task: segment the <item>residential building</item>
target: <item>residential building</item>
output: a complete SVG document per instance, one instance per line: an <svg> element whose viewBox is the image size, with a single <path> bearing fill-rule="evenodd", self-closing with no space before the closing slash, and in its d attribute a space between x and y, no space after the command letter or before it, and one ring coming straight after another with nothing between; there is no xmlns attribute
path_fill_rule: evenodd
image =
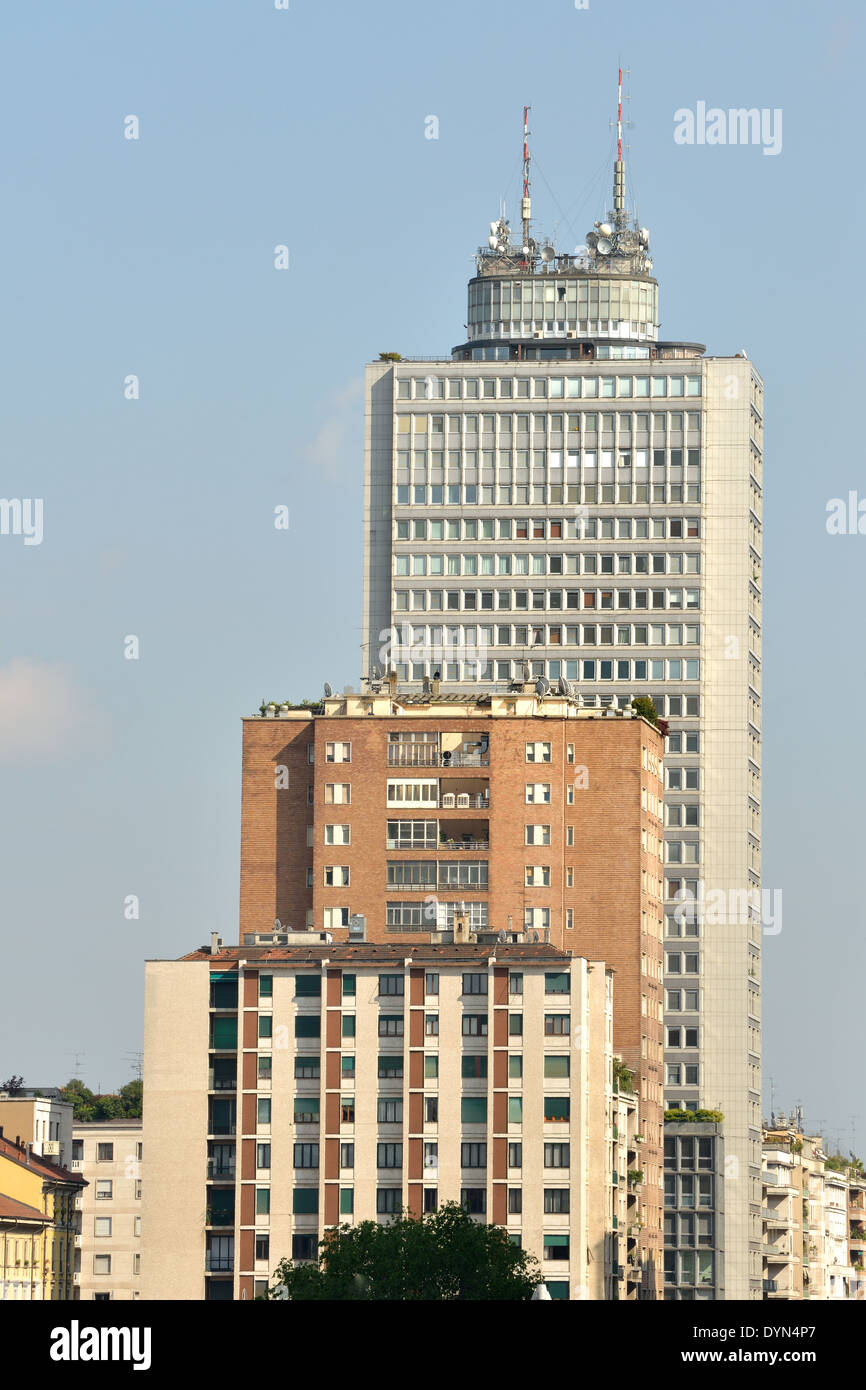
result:
<svg viewBox="0 0 866 1390"><path fill-rule="evenodd" d="M13 1207L6 1206L14 1215L14 1204L18 1204L47 1218L40 1233L32 1229L30 1239L38 1241L38 1251L34 1252L32 1243L26 1254L31 1263L25 1264L25 1252L14 1259L21 1259L22 1281L28 1285L30 1293L18 1295L34 1300L71 1300L74 1296L74 1245L76 1204L85 1185L82 1177L35 1153L30 1143L22 1145L5 1138L0 1129L0 1198L11 1199ZM19 1211L22 1221L36 1221ZM6 1255L8 1268L8 1245Z"/></svg>
<svg viewBox="0 0 866 1390"><path fill-rule="evenodd" d="M721 1300L725 1298L725 1199L728 1187L725 1181L725 1149L722 1123L713 1121L670 1121L665 1122L664 1155L664 1200L665 1242L664 1265L665 1299L670 1301Z"/></svg>
<svg viewBox="0 0 866 1390"><path fill-rule="evenodd" d="M25 1145L30 1144L33 1153L49 1158L62 1167L70 1165L73 1115L73 1103L61 1101L57 1088L29 1088L13 1095L0 1092L0 1128L8 1136L15 1136L15 1142Z"/></svg>
<svg viewBox="0 0 866 1390"><path fill-rule="evenodd" d="M797 1146L798 1140L791 1141L785 1133L766 1137L763 1143L763 1161L762 1180L764 1195L763 1218L764 1242L764 1295L766 1299L801 1299L804 1295L804 1209L808 1198L804 1189L804 1171Z"/></svg>
<svg viewBox="0 0 866 1390"><path fill-rule="evenodd" d="M142 1141L142 1119L119 1118L92 1122L76 1122L73 1128L71 1168L86 1178L88 1185L80 1200L76 1225L75 1279L79 1298L84 1301L130 1300L139 1297L141 1283Z"/></svg>
<svg viewBox="0 0 866 1390"><path fill-rule="evenodd" d="M40 1299L47 1281L44 1273L45 1231L52 1225L52 1216L38 1208L10 1197L0 1194L0 1301L28 1301Z"/></svg>
<svg viewBox="0 0 866 1390"><path fill-rule="evenodd" d="M411 943L435 929L448 930L464 908L472 930L535 938L605 963L616 971L613 1045L635 1077L641 1106L643 1191L642 1266L650 1265L660 1286L662 1226L663 992L662 738L656 727L630 710L584 710L569 693L541 690L522 680L505 692L442 695L434 679L423 693L403 693L393 678L378 694L326 696L318 710L284 708L243 722L243 814L241 868L241 941L252 945L277 938L289 944L297 927L324 932L336 942L352 940L352 923L362 921L368 941ZM680 1039L682 1056L693 1056L698 1033L693 1020ZM681 978L688 1010L697 998L696 977ZM677 969L690 970L698 956L690 951Z"/></svg>
<svg viewBox="0 0 866 1390"><path fill-rule="evenodd" d="M761 1298L760 857L763 383L745 353L708 357L702 344L659 338L658 292L646 229L628 224L622 159L614 167L613 209L589 233L578 256L537 240L531 222L527 153L521 233L513 237L504 217L494 224L468 287L467 338L446 356L377 361L367 367L364 506L363 670L371 692L389 670L416 688L440 674L443 692L506 691L525 676L568 686L587 709L619 708L646 694L669 724L666 757L666 883L668 958L667 1104L721 1110L725 1116L725 1148L740 1174L725 1199L726 1298Z"/></svg>
<svg viewBox="0 0 866 1390"><path fill-rule="evenodd" d="M597 1299L636 1295L640 1281L623 1282L614 1236L626 1139L638 1101L613 1086L615 974L604 965L544 944L473 940L464 916L453 931L412 943L311 943L203 947L180 960L147 962L144 1089L143 1297L220 1300L252 1297L264 1291L280 1259L313 1259L324 1229L340 1222L385 1221L404 1207L421 1214L448 1200L460 1200L477 1218L501 1224L537 1258L553 1298Z"/></svg>

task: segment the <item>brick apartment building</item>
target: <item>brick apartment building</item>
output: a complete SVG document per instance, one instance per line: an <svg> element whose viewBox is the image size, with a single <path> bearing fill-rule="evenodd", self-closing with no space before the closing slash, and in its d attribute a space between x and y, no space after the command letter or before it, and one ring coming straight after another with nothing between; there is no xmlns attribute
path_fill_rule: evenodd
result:
<svg viewBox="0 0 866 1390"><path fill-rule="evenodd" d="M327 696L316 711L286 707L243 721L243 795L241 869L241 943L266 939L275 929L327 931L336 943L349 940L351 918L364 917L367 941L411 943L421 935L450 929L464 907L472 930L540 939L614 968L614 1049L636 1076L644 1138L646 1235L653 1264L661 1265L663 1104L663 988L662 737L655 727L629 710L586 710L573 697L520 682L504 693L441 694L434 679L423 694L400 692L393 678L366 694Z"/></svg>

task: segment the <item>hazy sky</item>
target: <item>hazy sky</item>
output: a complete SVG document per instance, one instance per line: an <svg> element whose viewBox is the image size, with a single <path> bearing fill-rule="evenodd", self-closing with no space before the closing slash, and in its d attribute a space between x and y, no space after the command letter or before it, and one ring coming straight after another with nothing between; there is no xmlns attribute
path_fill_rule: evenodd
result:
<svg viewBox="0 0 866 1390"><path fill-rule="evenodd" d="M464 338L465 283L503 195L516 222L523 103L530 102L538 228L575 247L608 205L617 58L630 67L629 195L652 234L664 337L703 341L715 354L747 349L766 382L764 712L765 886L783 891L783 932L765 939L765 1091L774 1077L777 1106L803 1101L808 1120L849 1145L852 1115L866 1143L861 1024L865 971L860 794L866 775L861 719L866 536L828 536L826 501L866 487L854 422L862 395L862 7L852 1L710 5L557 0L517 3L292 0L287 12L268 0L88 0L76 6L5 6L1 40L2 496L44 499L42 544L0 534L0 843L4 934L0 1072L54 1084L74 1070L105 1089L126 1081L141 1040L142 959L183 954L217 930L231 942L237 929L241 717L265 699L309 696L360 676L362 365L383 350L443 355ZM781 110L781 150L674 143L674 111L697 106ZM274 529L274 507L290 507L289 532ZM289 270L274 269L274 247L289 246ZM129 894L141 900L138 921L123 916ZM139 377L139 399L125 399L124 380ZM138 638L138 660L124 659L126 638Z"/></svg>

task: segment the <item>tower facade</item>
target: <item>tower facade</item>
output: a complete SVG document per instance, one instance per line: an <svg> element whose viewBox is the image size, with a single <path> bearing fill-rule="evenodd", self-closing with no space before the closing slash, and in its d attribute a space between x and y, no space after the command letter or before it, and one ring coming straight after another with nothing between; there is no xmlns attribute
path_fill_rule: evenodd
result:
<svg viewBox="0 0 866 1390"><path fill-rule="evenodd" d="M514 237L504 216L492 224L469 285L466 337L447 360L381 360L367 367L365 450L364 662L366 683L374 691L391 670L403 687L440 677L443 691L508 690L530 679L563 691L587 708L626 707L636 696L650 696L667 727L665 759L665 1071L667 1105L723 1112L725 1157L725 1297L761 1298L760 902L762 381L746 356L709 357L700 343L662 340L648 231L627 216L621 141L614 169L613 205L575 256L532 237L527 147L520 236ZM676 1268L669 1272L669 1297L687 1296Z"/></svg>

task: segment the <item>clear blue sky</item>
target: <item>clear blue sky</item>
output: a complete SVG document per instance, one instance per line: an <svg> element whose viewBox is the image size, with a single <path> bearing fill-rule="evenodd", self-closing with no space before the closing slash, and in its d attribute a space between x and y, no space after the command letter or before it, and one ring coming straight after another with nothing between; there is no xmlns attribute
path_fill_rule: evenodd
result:
<svg viewBox="0 0 866 1390"><path fill-rule="evenodd" d="M383 350L434 355L461 341L472 256L504 194L515 217L522 104L533 104L534 210L542 228L575 245L607 205L617 58L631 67L629 190L652 233L664 336L700 340L718 354L747 348L766 380L765 641L765 885L784 892L783 933L765 940L765 1077L774 1076L778 1105L803 1100L808 1118L848 1144L852 1114L866 1142L861 1076L864 951L860 790L866 773L860 711L864 661L856 610L866 573L866 537L828 537L825 502L866 486L863 462L847 426L862 393L860 249L863 9L852 1L707 5L595 0L582 12L567 0L419 3L293 0L287 13L268 0L95 0L78 6L6 6L2 19L0 289L2 496L44 498L44 543L0 535L0 852L4 938L0 1069L42 1084L66 1079L77 1051L88 1083L114 1087L132 1075L124 1054L141 1048L142 959L180 954L216 931L237 938L240 721L264 697L305 696L358 679L360 630L362 365ZM782 108L783 150L675 145L673 112L696 106ZM292 509L288 534L271 524L277 504ZM275 244L290 246L290 270L273 269ZM124 897L139 895L140 920L124 920ZM140 400L124 400L124 377L140 377ZM140 638L139 661L122 656L128 634ZM126 116L140 118L140 140L124 139ZM426 116L438 116L439 140L424 139Z"/></svg>

